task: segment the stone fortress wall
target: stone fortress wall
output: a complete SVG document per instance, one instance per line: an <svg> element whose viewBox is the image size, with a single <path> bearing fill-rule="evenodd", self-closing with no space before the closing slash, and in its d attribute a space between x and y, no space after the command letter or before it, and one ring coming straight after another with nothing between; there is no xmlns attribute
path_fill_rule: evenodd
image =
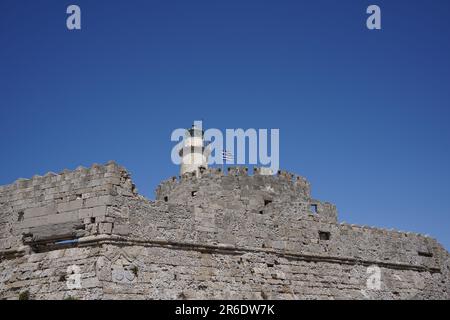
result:
<svg viewBox="0 0 450 320"><path fill-rule="evenodd" d="M189 174L163 182L156 191L156 201L151 201L139 195L127 171L113 162L103 166L99 165L25 180L21 179L10 185L0 187L0 299L16 299L25 291L34 299L177 299L371 299L450 299L450 258L448 253L436 240L421 235L338 223L335 205L311 198L310 184L303 178L283 171L273 176L264 175L257 167L251 176L246 168L230 168L226 176L218 169L204 169L199 176ZM375 267L380 271L381 280L379 289L367 288L367 282ZM79 274L80 286L74 288L67 284Z"/></svg>
<svg viewBox="0 0 450 320"><path fill-rule="evenodd" d="M127 172L112 162L105 166L95 165L88 169L81 167L72 172L67 170L59 174L49 173L44 176L36 176L31 179L20 179L10 185L0 187L0 250L16 250L25 244L36 245L50 243L54 240L76 239L88 235L111 233L113 225L120 229L120 223L113 223L118 218L114 211L114 205L117 200L125 196L132 196L136 195L133 184Z"/></svg>

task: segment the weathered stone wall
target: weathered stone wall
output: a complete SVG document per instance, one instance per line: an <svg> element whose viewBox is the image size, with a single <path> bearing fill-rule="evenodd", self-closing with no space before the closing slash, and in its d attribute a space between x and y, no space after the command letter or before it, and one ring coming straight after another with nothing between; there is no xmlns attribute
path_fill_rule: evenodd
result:
<svg viewBox="0 0 450 320"><path fill-rule="evenodd" d="M420 235L337 223L337 212L334 205L312 199L309 184L304 178L282 172L275 176L261 175L257 169L251 177L245 168L231 168L227 176L214 169L203 170L200 177L189 175L168 180L158 187L156 201L150 201L138 195L127 172L115 163L25 180L0 188L0 298L15 299L26 290L36 299L61 299L72 297L83 299L210 299L237 298L252 299L394 299L423 298L450 299L450 260L448 252L434 239ZM69 289L66 281L74 267L81 274L81 288ZM377 267L380 271L381 285L378 290L367 289L368 278ZM62 244L58 242L65 239L77 241Z"/></svg>
<svg viewBox="0 0 450 320"><path fill-rule="evenodd" d="M136 246L118 251L116 247L109 247L106 261L118 261L118 256L131 265L135 265L136 277L131 276L129 280L121 283L107 274L104 287L105 298L125 298L141 299L157 297L161 299L368 299L422 299L427 298L442 299L445 288L440 274L382 267L380 268L382 284L380 290L370 290L366 288L367 266L332 262L319 262L281 254L273 251L229 250L222 248L189 248L162 245L161 247L152 247ZM108 269L121 268L121 264L116 262L108 262Z"/></svg>
<svg viewBox="0 0 450 320"><path fill-rule="evenodd" d="M287 255L271 250L249 250L226 248L218 246L193 246L163 242L131 243L127 246L113 244L114 241L104 241L100 247L83 247L57 250L44 253L35 253L11 260L2 261L0 265L0 297L7 299L17 299L22 292L28 291L32 299L65 299L69 298L84 299L448 299L448 283L440 273L407 269L394 269L380 266L381 282L380 290L367 289L367 266L361 264L345 263L338 261L318 261L307 259L301 256ZM79 267L80 281L80 288L70 289L67 284L71 275L68 271Z"/></svg>
<svg viewBox="0 0 450 320"><path fill-rule="evenodd" d="M301 215L288 209L276 208L263 214L235 211L218 211L212 214L198 213L196 207L186 208L185 206L165 203L137 202L129 208L133 213L130 217L131 237L145 240L163 240L194 244L199 243L213 245L220 244L237 248L272 249L290 253L318 257L331 257L369 264L388 265L428 270L436 272L444 262L446 251L434 239L414 234L324 222L316 216L305 212ZM320 233L329 233L329 240L320 238Z"/></svg>
<svg viewBox="0 0 450 320"><path fill-rule="evenodd" d="M78 248L62 249L40 253L29 253L14 259L5 259L0 262L0 299L18 299L21 293L29 292L31 299L47 299L58 300L74 298L83 299L101 299L103 291L97 276L96 265L100 252L100 248L85 247L87 248ZM70 290L67 283L72 283L70 278L73 271L77 271L76 268L79 268L81 279L81 288Z"/></svg>
<svg viewBox="0 0 450 320"><path fill-rule="evenodd" d="M59 174L49 173L44 176L36 176L31 179L20 179L11 185L0 187L0 250L15 249L25 244L37 244L43 242L80 238L84 236L101 233L112 234L115 220L119 226L121 217L118 213L117 204L122 197L136 196L134 187L128 174L124 169L112 162L104 166L94 165L90 169L81 167L72 172L67 170Z"/></svg>

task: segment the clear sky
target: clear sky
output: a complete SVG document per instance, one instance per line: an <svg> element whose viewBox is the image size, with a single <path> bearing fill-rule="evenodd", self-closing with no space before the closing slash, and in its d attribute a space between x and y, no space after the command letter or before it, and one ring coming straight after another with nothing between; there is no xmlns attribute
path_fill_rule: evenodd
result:
<svg viewBox="0 0 450 320"><path fill-rule="evenodd" d="M206 128L280 128L280 162L282 168L305 176L312 184L314 198L337 204L341 221L425 233L436 238L449 249L450 195L450 1L362 0L267 1L231 0L158 0L95 0L50 1L0 0L0 184L7 184L24 177L115 160L130 171L141 194L151 197L159 181L177 174L179 169L171 163L170 152L174 144L169 138L173 129L190 126L193 120L203 119ZM66 7L71 4L80 5L82 13L82 31L69 31L66 27ZM369 31L365 25L369 4L378 4L382 11L382 31Z"/></svg>

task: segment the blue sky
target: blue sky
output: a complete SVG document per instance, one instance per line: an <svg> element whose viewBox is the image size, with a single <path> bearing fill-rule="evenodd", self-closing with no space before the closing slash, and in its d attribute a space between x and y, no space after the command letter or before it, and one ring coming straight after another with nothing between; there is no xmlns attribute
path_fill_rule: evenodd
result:
<svg viewBox="0 0 450 320"><path fill-rule="evenodd" d="M314 197L337 204L341 221L430 234L450 249L450 194L450 104L450 21L448 17L450 2L445 0L395 1L330 0L294 1L205 0L201 1L95 0L49 1L0 0L0 184L8 184L19 178L115 160L129 169L141 193L151 198L159 181L177 174L179 169L171 163L170 152L174 144L169 138L173 129L190 126L193 120L203 119L205 128L280 128L280 167L307 177L312 184ZM370 31L365 27L366 9L369 4L378 4L382 11L382 31ZM82 12L82 31L68 31L66 27L66 7L71 4L80 5Z"/></svg>

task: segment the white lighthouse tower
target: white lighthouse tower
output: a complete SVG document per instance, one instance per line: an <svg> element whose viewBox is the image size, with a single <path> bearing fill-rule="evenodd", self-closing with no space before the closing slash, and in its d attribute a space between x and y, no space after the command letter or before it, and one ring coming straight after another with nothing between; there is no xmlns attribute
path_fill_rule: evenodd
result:
<svg viewBox="0 0 450 320"><path fill-rule="evenodd" d="M209 147L205 146L204 137L204 132L202 128L202 121L195 121L191 129L187 129L183 147L180 151L181 162L180 175L191 172L196 174L198 176L200 172L200 168L208 168Z"/></svg>

